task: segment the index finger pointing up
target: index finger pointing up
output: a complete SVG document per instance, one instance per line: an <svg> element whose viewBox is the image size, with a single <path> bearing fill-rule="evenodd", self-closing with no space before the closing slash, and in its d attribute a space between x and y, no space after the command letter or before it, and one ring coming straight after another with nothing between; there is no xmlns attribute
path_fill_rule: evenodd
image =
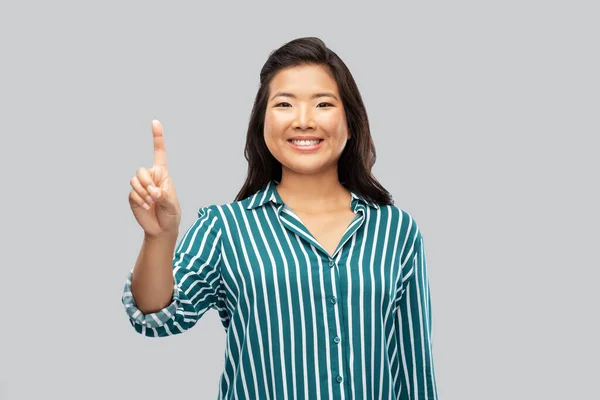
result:
<svg viewBox="0 0 600 400"><path fill-rule="evenodd" d="M154 165L161 165L166 166L167 163L166 158L166 153L165 149L163 131L162 126L158 120L152 120L152 129L154 145Z"/></svg>

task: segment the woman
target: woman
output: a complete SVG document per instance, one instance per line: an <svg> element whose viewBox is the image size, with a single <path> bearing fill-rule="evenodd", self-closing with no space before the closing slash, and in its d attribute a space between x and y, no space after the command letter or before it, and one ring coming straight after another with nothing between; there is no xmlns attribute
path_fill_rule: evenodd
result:
<svg viewBox="0 0 600 400"><path fill-rule="evenodd" d="M150 169L140 168L131 182L130 206L146 235L137 261L126 282L122 299L135 331L150 337L176 335L192 328L210 307L216 309L226 332L225 366L219 382L219 399L319 399L437 399L431 342L431 318L429 289L422 235L413 217L394 205L390 195L371 174L375 153L365 108L355 82L343 61L320 40L313 37L293 40L272 53L260 72L260 84L247 131L245 155L249 163L247 179L233 203L200 207L197 219L176 246L181 213L174 186L168 172L161 124L153 120L154 166Z"/></svg>

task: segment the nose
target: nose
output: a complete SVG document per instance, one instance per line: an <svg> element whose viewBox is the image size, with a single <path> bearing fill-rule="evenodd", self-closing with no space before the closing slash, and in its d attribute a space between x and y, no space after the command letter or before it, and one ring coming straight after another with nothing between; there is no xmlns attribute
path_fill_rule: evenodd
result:
<svg viewBox="0 0 600 400"><path fill-rule="evenodd" d="M299 129L303 130L308 129L315 129L316 124L315 124L312 112L309 107L305 106L301 106L297 108L298 110L295 115L294 120L292 124L292 129Z"/></svg>

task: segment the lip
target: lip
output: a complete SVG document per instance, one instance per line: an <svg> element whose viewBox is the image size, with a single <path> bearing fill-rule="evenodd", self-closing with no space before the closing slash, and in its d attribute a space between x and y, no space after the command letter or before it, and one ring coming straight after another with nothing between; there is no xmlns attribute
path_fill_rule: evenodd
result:
<svg viewBox="0 0 600 400"><path fill-rule="evenodd" d="M324 138L313 136L298 136L290 138L287 140L321 140Z"/></svg>
<svg viewBox="0 0 600 400"><path fill-rule="evenodd" d="M313 152L319 149L324 141L324 139L317 138L315 137L314 139L304 138L301 140L311 140L318 139L321 141L317 144L312 146L299 146L295 145L292 141L292 138L287 141L292 148L300 152Z"/></svg>

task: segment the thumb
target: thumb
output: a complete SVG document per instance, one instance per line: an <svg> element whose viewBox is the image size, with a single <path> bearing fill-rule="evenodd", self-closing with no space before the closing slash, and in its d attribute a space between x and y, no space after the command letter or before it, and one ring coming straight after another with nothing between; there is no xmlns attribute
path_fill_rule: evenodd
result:
<svg viewBox="0 0 600 400"><path fill-rule="evenodd" d="M166 209L170 210L174 208L170 197L171 197L169 187L170 189L170 183L168 178L164 183L163 187L153 186L153 190L151 190L151 194L152 198L158 206L162 207Z"/></svg>

